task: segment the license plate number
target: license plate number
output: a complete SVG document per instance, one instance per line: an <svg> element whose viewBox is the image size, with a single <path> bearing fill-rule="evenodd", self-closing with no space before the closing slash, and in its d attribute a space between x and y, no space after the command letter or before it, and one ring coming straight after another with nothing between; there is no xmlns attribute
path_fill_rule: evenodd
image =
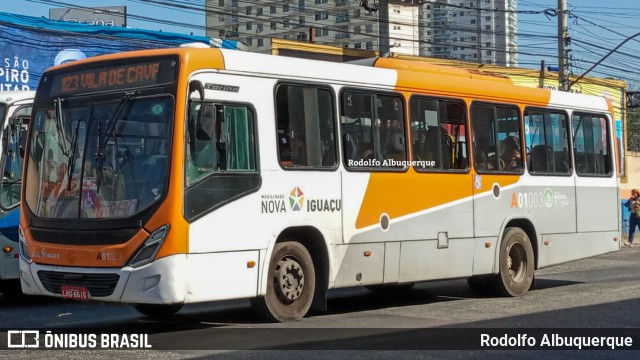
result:
<svg viewBox="0 0 640 360"><path fill-rule="evenodd" d="M69 286L61 286L61 291L62 297L66 299L81 300L89 300L89 293L86 287Z"/></svg>

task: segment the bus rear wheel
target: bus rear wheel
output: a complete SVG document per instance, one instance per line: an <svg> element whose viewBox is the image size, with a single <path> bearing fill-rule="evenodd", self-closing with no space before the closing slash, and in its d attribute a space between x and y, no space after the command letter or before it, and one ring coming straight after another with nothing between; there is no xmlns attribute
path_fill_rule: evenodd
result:
<svg viewBox="0 0 640 360"><path fill-rule="evenodd" d="M183 304L178 303L176 304L137 304L133 307L135 307L137 311L149 317L156 318L167 318L172 316L176 313L182 308Z"/></svg>
<svg viewBox="0 0 640 360"><path fill-rule="evenodd" d="M276 243L269 265L267 277L267 291L264 297L255 298L251 301L254 308L271 321L286 322L297 321L303 318L310 309L314 296L316 280L313 262L309 253L303 245L294 241Z"/></svg>
<svg viewBox="0 0 640 360"><path fill-rule="evenodd" d="M530 240L525 232L519 228L508 228L505 232L500 249L499 262L499 273L497 277L497 289L502 295L509 296L520 296L525 294L529 289L533 281L534 273L534 254Z"/></svg>

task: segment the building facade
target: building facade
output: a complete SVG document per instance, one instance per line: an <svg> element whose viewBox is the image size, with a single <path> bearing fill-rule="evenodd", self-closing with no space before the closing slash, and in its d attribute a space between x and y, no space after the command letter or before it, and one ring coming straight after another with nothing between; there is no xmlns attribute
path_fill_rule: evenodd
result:
<svg viewBox="0 0 640 360"><path fill-rule="evenodd" d="M433 0L422 5L420 23L422 43L420 55L462 60L505 66L517 66L518 61L517 52L517 0L474 0L470 1L450 0Z"/></svg>
<svg viewBox="0 0 640 360"><path fill-rule="evenodd" d="M389 0L388 10L386 14L381 11L369 11L361 6L361 2L357 0L272 0L268 1L206 0L207 36L241 41L252 51L271 53L271 38L277 38L309 42L347 48L455 59L510 66L517 66L517 18L515 12L517 0ZM368 1L370 7L379 2Z"/></svg>

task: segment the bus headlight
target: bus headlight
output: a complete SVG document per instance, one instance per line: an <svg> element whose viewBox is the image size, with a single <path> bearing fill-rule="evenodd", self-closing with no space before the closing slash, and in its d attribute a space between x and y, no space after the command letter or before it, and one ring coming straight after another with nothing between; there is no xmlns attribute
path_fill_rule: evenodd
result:
<svg viewBox="0 0 640 360"><path fill-rule="evenodd" d="M19 227L19 253L21 258L25 261L29 263L33 262L32 261L30 254L30 252L27 245L26 239L24 235L24 231L20 225Z"/></svg>
<svg viewBox="0 0 640 360"><path fill-rule="evenodd" d="M150 263L154 259L156 255L163 243L170 229L170 225L166 224L161 226L151 233L147 239L144 243L131 259L128 263L128 266L135 268Z"/></svg>

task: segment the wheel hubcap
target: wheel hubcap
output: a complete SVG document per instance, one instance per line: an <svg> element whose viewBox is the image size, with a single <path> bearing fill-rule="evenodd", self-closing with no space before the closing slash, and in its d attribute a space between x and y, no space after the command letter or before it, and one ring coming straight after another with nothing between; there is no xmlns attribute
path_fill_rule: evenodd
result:
<svg viewBox="0 0 640 360"><path fill-rule="evenodd" d="M524 279L526 271L526 253L524 248L519 244L514 244L510 249L508 255L507 262L509 274L514 282L520 282Z"/></svg>
<svg viewBox="0 0 640 360"><path fill-rule="evenodd" d="M276 292L281 302L285 304L291 304L302 295L304 288L304 273L301 266L295 259L289 258L284 258L278 261L274 274L274 278L277 291Z"/></svg>

